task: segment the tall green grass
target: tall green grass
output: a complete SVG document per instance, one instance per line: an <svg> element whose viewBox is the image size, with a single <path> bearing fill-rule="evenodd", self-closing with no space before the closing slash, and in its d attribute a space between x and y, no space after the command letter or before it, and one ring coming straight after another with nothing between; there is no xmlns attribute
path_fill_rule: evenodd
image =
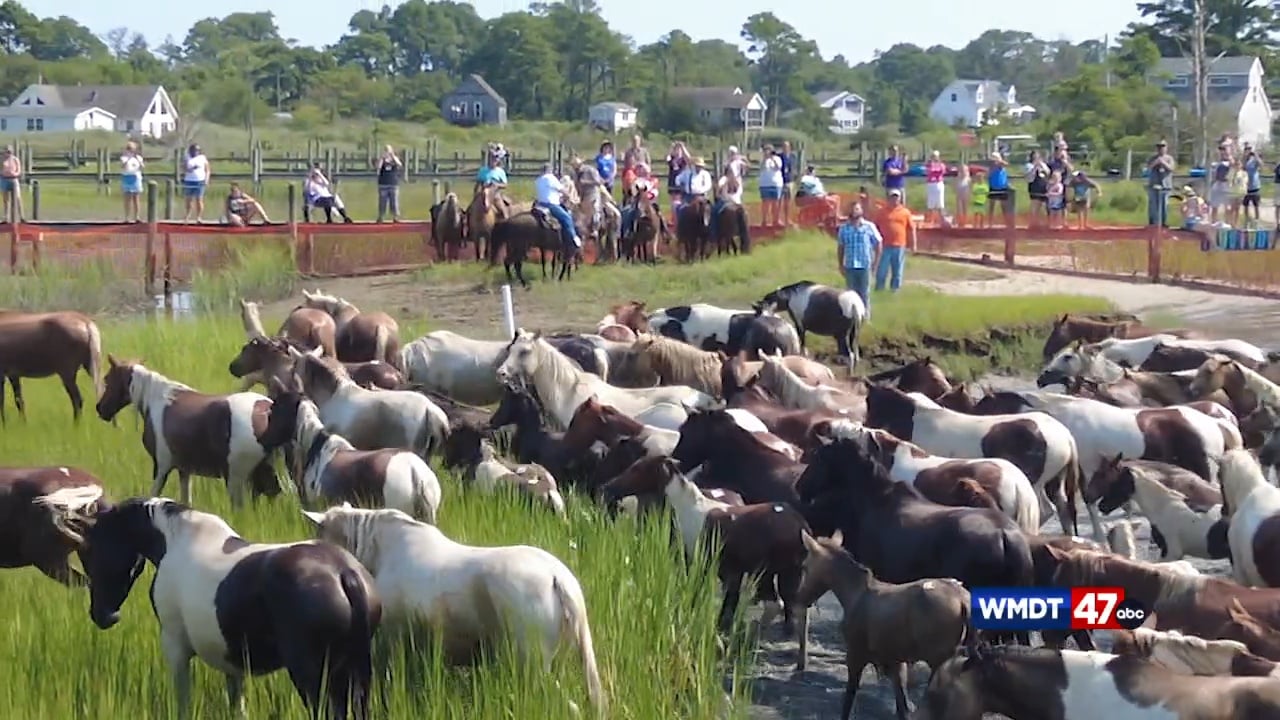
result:
<svg viewBox="0 0 1280 720"><path fill-rule="evenodd" d="M743 653L718 660L714 631L719 596L704 566L687 572L672 551L667 522L611 521L573 496L567 523L511 498L469 494L451 477L445 476L440 526L453 539L479 545L528 544L544 548L563 560L582 580L600 665L616 718L704 718L724 715L724 676L742 668ZM100 632L89 621L87 592L65 589L30 569L5 571L0 586L0 604L9 609L6 630L0 638L0 664L9 669L0 683L0 701L14 717L173 717L172 684L158 648L157 627L147 596L151 573L140 579L117 627ZM376 716L402 718L566 718L568 698L586 707L580 660L571 652L562 653L552 674L565 688L559 691L541 669L527 667L504 654L491 664L461 669L446 668L428 646L418 658L391 647L388 671L378 673ZM11 423L0 436L0 454L6 465L61 465L82 467L101 476L115 499L149 492L150 468L134 413L126 410L116 428L88 414L80 427L72 426L69 405L57 382L27 382L28 423ZM103 321L105 347L118 357L141 357L153 369L209 392L227 392L236 385L225 369L244 337L234 317L203 317L186 321ZM233 512L221 482L196 478L193 491L196 507L222 516L246 538L257 541L291 541L309 537L312 531L289 494ZM302 709L285 674L277 674L250 682L247 693L249 710L253 717L297 717ZM194 718L227 718L221 676L197 663Z"/></svg>

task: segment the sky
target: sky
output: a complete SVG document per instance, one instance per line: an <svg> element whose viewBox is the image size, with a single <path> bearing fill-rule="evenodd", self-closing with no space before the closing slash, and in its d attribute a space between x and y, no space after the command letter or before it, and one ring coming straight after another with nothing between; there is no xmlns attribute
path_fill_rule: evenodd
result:
<svg viewBox="0 0 1280 720"><path fill-rule="evenodd" d="M1067 12L1018 12L1019 4L986 0L838 0L832 5L849 9L835 13L824 1L784 5L766 0L719 0L696 2L685 0L598 0L603 16L613 28L631 36L639 44L653 42L677 26L695 39L716 38L738 43L741 23L753 13L771 11L816 43L826 59L842 53L852 64L872 59L875 52L905 41L924 47L940 44L958 48L992 27L1031 32L1045 39L1079 41L1117 35L1128 23L1138 18L1136 3L1123 0L1075 0ZM220 14L272 10L283 36L314 47L333 43L345 32L350 15L361 9L378 9L384 0L223 0L213 4L171 1L145 7L145 12L121 13L119 3L100 0L18 0L38 17L68 15L100 35L121 24L143 34L154 47L170 34L180 43L191 25L215 11ZM470 0L480 16L487 18L527 8L527 0Z"/></svg>

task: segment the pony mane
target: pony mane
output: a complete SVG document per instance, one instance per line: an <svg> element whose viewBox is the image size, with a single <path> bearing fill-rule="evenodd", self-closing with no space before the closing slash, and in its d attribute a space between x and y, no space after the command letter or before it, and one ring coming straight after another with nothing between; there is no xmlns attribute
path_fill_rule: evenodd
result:
<svg viewBox="0 0 1280 720"><path fill-rule="evenodd" d="M259 303L251 301L246 301L242 299L241 302L242 313L241 311L242 323L246 332L254 336L268 337L262 323Z"/></svg>
<svg viewBox="0 0 1280 720"><path fill-rule="evenodd" d="M761 357L762 364L759 376L760 382L764 383L767 389L782 400L784 404L796 404L798 400L811 397L817 392L829 397L835 390L831 388L810 385L796 374L782 362L780 358L773 356L765 355Z"/></svg>
<svg viewBox="0 0 1280 720"><path fill-rule="evenodd" d="M344 307L359 311L355 305L343 298L318 291L311 293L303 293L308 302L313 302L321 304L326 312L332 312ZM313 304L308 306L315 307Z"/></svg>
<svg viewBox="0 0 1280 720"><path fill-rule="evenodd" d="M387 508L379 509L360 509L347 506L331 507L324 513L324 525L331 527L330 523L336 524L344 539L344 547L372 572L376 572L379 557L381 553L380 532L385 527L407 526L420 527L427 524L418 522L400 510Z"/></svg>
<svg viewBox="0 0 1280 720"><path fill-rule="evenodd" d="M1269 485L1259 463L1247 449L1235 449L1225 452L1219 462L1219 479L1224 495L1229 498L1229 503L1233 508L1238 506L1247 494L1260 485Z"/></svg>
<svg viewBox="0 0 1280 720"><path fill-rule="evenodd" d="M638 339L633 346L634 352L648 356L653 363L670 369L683 375L695 374L701 376L710 374L718 377L723 362L719 353L703 350L679 341L660 336L648 334L642 339Z"/></svg>
<svg viewBox="0 0 1280 720"><path fill-rule="evenodd" d="M144 500L142 504L153 524L167 539L188 531L194 526L211 527L221 530L231 537L241 537L221 516L197 510L168 498L157 497Z"/></svg>
<svg viewBox="0 0 1280 720"><path fill-rule="evenodd" d="M1231 658L1236 655L1249 652L1244 644L1233 640L1207 640L1196 636L1184 635L1176 631L1161 631L1148 628L1138 628L1130 632L1130 637L1139 657L1149 658L1167 667L1159 658L1161 651L1167 652L1178 663L1198 675L1217 675L1223 671L1223 659L1229 670ZM1227 658L1220 657L1221 652L1227 652Z"/></svg>
<svg viewBox="0 0 1280 720"><path fill-rule="evenodd" d="M343 366L335 359L315 356L305 352L301 360L310 368L318 368L317 372L323 372L332 382L336 389L349 385L355 384Z"/></svg>
<svg viewBox="0 0 1280 720"><path fill-rule="evenodd" d="M1120 557L1132 560L1136 560L1136 539L1131 521L1122 519L1118 521L1108 530L1107 538L1111 551Z"/></svg>
<svg viewBox="0 0 1280 720"><path fill-rule="evenodd" d="M1073 572L1076 585L1102 585L1115 584L1105 581L1107 564L1117 565L1136 575L1155 576L1159 581L1160 589L1156 604L1194 596L1203 584L1205 578L1201 576L1186 575L1160 565L1089 550L1072 550L1067 552L1060 562L1060 566L1069 566Z"/></svg>
<svg viewBox="0 0 1280 720"><path fill-rule="evenodd" d="M129 389L130 399L135 408L141 413L151 408L152 401L157 401L163 406L167 406L178 392L186 391L195 392L193 388L178 381L169 379L157 371L146 368L141 362L132 364L132 373Z"/></svg>
<svg viewBox="0 0 1280 720"><path fill-rule="evenodd" d="M327 431L320 417L318 409L314 402L303 395L299 400L295 422L294 435L297 452L308 453L311 444L321 435L327 435L328 439L324 449L330 457L335 451L354 449L350 442L341 436Z"/></svg>
<svg viewBox="0 0 1280 720"><path fill-rule="evenodd" d="M1257 395L1259 404L1264 404L1280 410L1280 387L1255 370L1226 356L1218 356L1224 358L1238 369L1244 379L1246 387Z"/></svg>

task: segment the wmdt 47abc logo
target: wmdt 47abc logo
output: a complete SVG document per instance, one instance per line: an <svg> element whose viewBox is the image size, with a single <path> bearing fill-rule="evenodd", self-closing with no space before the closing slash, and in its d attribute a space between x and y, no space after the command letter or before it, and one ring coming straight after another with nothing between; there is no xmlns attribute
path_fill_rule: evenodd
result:
<svg viewBox="0 0 1280 720"><path fill-rule="evenodd" d="M976 629L1008 631L1134 629L1142 625L1147 617L1147 610L1139 601L1126 598L1124 587L1078 587L1074 588L982 588L971 591L973 622Z"/></svg>

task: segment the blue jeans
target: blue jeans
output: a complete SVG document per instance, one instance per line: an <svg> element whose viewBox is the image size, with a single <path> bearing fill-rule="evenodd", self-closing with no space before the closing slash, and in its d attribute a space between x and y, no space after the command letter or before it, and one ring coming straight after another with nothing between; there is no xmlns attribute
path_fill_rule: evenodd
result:
<svg viewBox="0 0 1280 720"><path fill-rule="evenodd" d="M575 226L573 220L568 211L559 205L540 202L536 205L546 210L556 219L560 227L561 240L566 248L571 248L575 247L574 240L576 236Z"/></svg>
<svg viewBox="0 0 1280 720"><path fill-rule="evenodd" d="M717 237L718 217L721 210L725 204L724 200L720 198L716 198L712 204L711 213L711 222L709 230L710 238L714 241Z"/></svg>
<svg viewBox="0 0 1280 720"><path fill-rule="evenodd" d="M901 287L901 282L905 264L906 251L904 247L884 247L875 274L875 290L883 290L886 278L891 275L890 288L895 291Z"/></svg>
<svg viewBox="0 0 1280 720"><path fill-rule="evenodd" d="M844 270L846 289L856 292L862 300L864 306L869 314L870 310L870 293L871 271L869 268L846 268Z"/></svg>
<svg viewBox="0 0 1280 720"><path fill-rule="evenodd" d="M634 205L626 205L620 210L621 220L621 225L620 232L622 236L626 236L630 235L633 229L637 211Z"/></svg>
<svg viewBox="0 0 1280 720"><path fill-rule="evenodd" d="M1167 226L1168 218L1167 203L1170 190L1161 188L1147 188L1148 215L1148 225Z"/></svg>

